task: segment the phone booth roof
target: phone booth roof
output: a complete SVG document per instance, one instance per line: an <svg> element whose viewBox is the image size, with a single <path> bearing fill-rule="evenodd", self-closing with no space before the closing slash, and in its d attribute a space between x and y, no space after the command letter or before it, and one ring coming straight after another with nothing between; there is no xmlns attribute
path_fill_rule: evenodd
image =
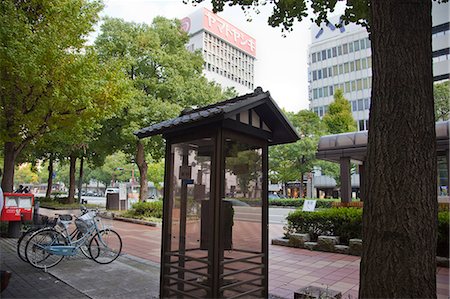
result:
<svg viewBox="0 0 450 299"><path fill-rule="evenodd" d="M139 138L143 138L159 134L164 136L190 129L190 130L206 126L220 126L239 131L267 140L269 145L281 144L294 142L298 140L299 136L295 129L281 111L268 92L263 92L262 88L258 86L253 93L248 94L196 109L184 110L179 117L164 121L139 130L133 133Z"/></svg>

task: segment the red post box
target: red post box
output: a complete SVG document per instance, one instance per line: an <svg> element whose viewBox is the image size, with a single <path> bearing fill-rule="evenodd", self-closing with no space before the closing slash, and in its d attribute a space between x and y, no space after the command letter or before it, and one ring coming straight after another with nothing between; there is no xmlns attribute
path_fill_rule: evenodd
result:
<svg viewBox="0 0 450 299"><path fill-rule="evenodd" d="M0 220L3 221L22 221L20 220L28 221L32 220L32 216L33 210L32 212L34 201L34 195L29 193L4 193L4 204L3 208L1 212L1 216Z"/></svg>

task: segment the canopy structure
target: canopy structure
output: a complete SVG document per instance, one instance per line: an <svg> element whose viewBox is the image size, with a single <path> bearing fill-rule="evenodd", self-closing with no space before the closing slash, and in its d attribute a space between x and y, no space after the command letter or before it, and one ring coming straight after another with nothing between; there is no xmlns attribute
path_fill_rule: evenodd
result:
<svg viewBox="0 0 450 299"><path fill-rule="evenodd" d="M367 150L368 131L361 131L359 132L355 132L330 135L324 136L320 138L318 147L317 158L333 162L340 163L341 173L341 197L343 202L349 202L351 193L350 178L350 161L359 165L360 181L360 189L364 188L363 180L364 174L364 165L366 160ZM450 121L446 121L436 122L436 133L437 155L440 157L445 157L448 166L449 152L449 145L450 139L449 135L450 127ZM448 187L448 180L447 183L447 191Z"/></svg>

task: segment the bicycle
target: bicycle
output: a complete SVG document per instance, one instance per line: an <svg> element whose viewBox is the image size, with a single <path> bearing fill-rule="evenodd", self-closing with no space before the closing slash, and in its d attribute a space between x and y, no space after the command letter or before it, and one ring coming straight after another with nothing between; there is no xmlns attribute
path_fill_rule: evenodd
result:
<svg viewBox="0 0 450 299"><path fill-rule="evenodd" d="M60 215L56 214L59 217L53 220L55 221L49 221L46 216L43 225L35 225L31 227L21 235L21 236L18 240L16 248L17 253L20 259L25 262L29 262L26 258L25 250L27 243L31 237L35 232L44 228L55 229L63 227L61 221L72 221L71 215L65 214ZM71 238L75 238L77 239L81 238L82 234L77 228L70 233ZM88 258L91 258L87 246L80 248L81 252ZM81 207L82 215L88 212L85 207Z"/></svg>
<svg viewBox="0 0 450 299"><path fill-rule="evenodd" d="M60 232L54 229L45 228L35 232L31 237L27 243L25 251L26 257L30 264L37 268L46 269L57 265L66 256L74 256L89 240L88 250L90 257L99 264L107 264L113 262L120 255L122 248L122 241L118 233L109 228L100 228L100 219L97 219L97 210L92 210L74 220L77 228L83 235L77 239L72 238L68 231L68 227L71 221L61 221L64 226L64 232Z"/></svg>

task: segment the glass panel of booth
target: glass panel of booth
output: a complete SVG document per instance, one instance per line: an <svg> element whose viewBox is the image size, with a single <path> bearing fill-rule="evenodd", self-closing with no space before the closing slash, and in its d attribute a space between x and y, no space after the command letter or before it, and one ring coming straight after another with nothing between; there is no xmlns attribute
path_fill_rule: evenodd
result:
<svg viewBox="0 0 450 299"><path fill-rule="evenodd" d="M203 138L182 143L171 144L171 179L169 195L171 219L170 233L171 237L170 247L165 253L171 257L165 277L169 279L168 290L182 296L184 292L196 297L207 297L210 292L210 264L208 260L208 250L209 244L212 239L212 220L209 216L211 189L211 170L214 147L214 138Z"/></svg>
<svg viewBox="0 0 450 299"><path fill-rule="evenodd" d="M222 296L226 298L246 294L258 297L262 296L263 284L263 272L262 215L263 209L262 198L263 178L262 174L263 168L262 147L233 137L224 139L225 163L225 174L223 185L224 189L221 204L222 215L221 220L221 231L223 251L223 256L221 260L221 290Z"/></svg>

